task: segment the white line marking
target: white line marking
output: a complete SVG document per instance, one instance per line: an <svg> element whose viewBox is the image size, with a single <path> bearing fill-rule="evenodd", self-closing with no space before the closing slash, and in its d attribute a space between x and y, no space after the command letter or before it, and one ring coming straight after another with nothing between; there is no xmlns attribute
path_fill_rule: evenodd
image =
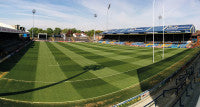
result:
<svg viewBox="0 0 200 107"><path fill-rule="evenodd" d="M119 73L118 73L111 75L101 77L95 78L86 79L82 80L68 81L64 81L66 82L70 82L68 83L73 82L87 81L91 80L100 79L113 76L116 75L123 74L129 72L133 70L134 70L136 69L132 69L125 72ZM8 80L20 82L31 83L57 83L55 82L50 82L36 81L31 81L19 80L7 78L1 78L0 80ZM59 82L58 80L57 82Z"/></svg>

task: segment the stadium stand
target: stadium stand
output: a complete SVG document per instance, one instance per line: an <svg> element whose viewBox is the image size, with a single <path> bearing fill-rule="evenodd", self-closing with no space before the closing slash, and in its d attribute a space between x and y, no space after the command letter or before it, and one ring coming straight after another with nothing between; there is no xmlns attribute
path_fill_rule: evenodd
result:
<svg viewBox="0 0 200 107"><path fill-rule="evenodd" d="M4 57L9 54L18 49L29 41L29 39L22 38L15 34L14 35L12 34L5 33L1 33L0 40L0 59Z"/></svg>
<svg viewBox="0 0 200 107"><path fill-rule="evenodd" d="M154 46L158 48L163 48L161 47L170 48L189 48L193 47L192 45L197 42L197 39L196 38L192 38L192 34L195 33L195 26L191 24L189 25L175 25L163 26L158 26L154 27L155 38L154 41ZM108 44L127 45L141 47L153 47L153 34L153 27L141 27L137 28L119 29L107 30L102 33L104 37L98 42L100 43ZM163 46L163 31L164 29L165 37L165 42Z"/></svg>
<svg viewBox="0 0 200 107"><path fill-rule="evenodd" d="M19 30L15 28L15 25L13 28L13 26L1 23L0 24L0 59L1 59L11 53L17 50L28 42L30 41L30 39L28 35L28 32L25 32L25 31L24 27L23 29L19 29ZM18 27L20 26L18 25L17 25Z"/></svg>

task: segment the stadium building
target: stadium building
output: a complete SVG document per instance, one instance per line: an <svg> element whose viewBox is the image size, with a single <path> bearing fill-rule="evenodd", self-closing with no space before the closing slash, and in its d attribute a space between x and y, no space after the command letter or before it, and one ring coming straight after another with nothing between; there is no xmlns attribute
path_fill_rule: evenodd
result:
<svg viewBox="0 0 200 107"><path fill-rule="evenodd" d="M25 45L23 44L26 44L29 40L29 33L25 31L25 28L24 27L20 27L20 25L15 25L13 26L1 23L0 24L0 59L1 59L11 53L17 51L15 50L21 49L19 48Z"/></svg>
<svg viewBox="0 0 200 107"><path fill-rule="evenodd" d="M175 25L163 26L155 26L154 29L154 42L154 46L159 48L163 47L163 30L164 32L164 47L167 48L191 48L195 46L199 45L199 38L197 41L198 35L194 35L195 31L196 33L195 26L191 24L187 24L189 25ZM137 28L117 29L108 30L103 32L103 39L99 41L99 43L112 44L128 45L132 46L147 47L153 47L153 27L139 27Z"/></svg>

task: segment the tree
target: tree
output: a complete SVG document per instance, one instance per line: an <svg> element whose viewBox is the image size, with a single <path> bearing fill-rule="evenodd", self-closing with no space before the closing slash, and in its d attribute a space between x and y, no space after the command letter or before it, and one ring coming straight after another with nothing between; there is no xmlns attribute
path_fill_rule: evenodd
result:
<svg viewBox="0 0 200 107"><path fill-rule="evenodd" d="M55 28L54 31L54 35L60 35L62 30L59 28Z"/></svg>
<svg viewBox="0 0 200 107"><path fill-rule="evenodd" d="M44 30L40 28L36 28L35 26L34 31L34 36L37 36L39 32L40 33L47 33L48 36L50 36L54 34L55 35L60 35L62 33L67 35L65 36L69 36L69 37L73 35L73 33L82 33L82 31L80 30L78 30L75 28L68 29L66 28L62 30L60 29L62 28L56 28L53 30L52 28L48 28L45 30ZM92 37L94 34L94 30L88 30L90 31L86 31L85 34L87 34L87 35ZM96 30L95 34L96 33L98 35L104 31ZM32 36L32 28L28 30L30 32L30 36Z"/></svg>
<svg viewBox="0 0 200 107"><path fill-rule="evenodd" d="M30 32L30 36L32 36L32 29L33 29L34 37L38 35L38 28L36 26L35 28L32 28L28 30Z"/></svg>
<svg viewBox="0 0 200 107"><path fill-rule="evenodd" d="M77 30L76 33L82 33L82 31L81 30Z"/></svg>
<svg viewBox="0 0 200 107"><path fill-rule="evenodd" d="M48 27L46 31L48 36L54 35L53 34L53 29L49 28Z"/></svg>
<svg viewBox="0 0 200 107"><path fill-rule="evenodd" d="M69 29L66 35L66 36L71 37L72 35L72 31Z"/></svg>
<svg viewBox="0 0 200 107"><path fill-rule="evenodd" d="M75 28L70 28L72 29L68 29L66 36L70 37L71 35L72 37L73 33L79 33L80 32L81 34L80 30L78 30Z"/></svg>
<svg viewBox="0 0 200 107"><path fill-rule="evenodd" d="M67 34L69 29L66 28L62 30L63 35L64 34Z"/></svg>
<svg viewBox="0 0 200 107"><path fill-rule="evenodd" d="M37 35L39 33L43 33L43 29L39 28L37 31Z"/></svg>
<svg viewBox="0 0 200 107"><path fill-rule="evenodd" d="M43 30L42 33L47 33L47 30Z"/></svg>
<svg viewBox="0 0 200 107"><path fill-rule="evenodd" d="M94 30L90 30L85 32L88 36L92 37L94 34Z"/></svg>
<svg viewBox="0 0 200 107"><path fill-rule="evenodd" d="M73 33L77 33L77 32L76 28L71 28L73 29L69 29L73 35Z"/></svg>
<svg viewBox="0 0 200 107"><path fill-rule="evenodd" d="M98 30L97 29L95 33L99 35L99 34L103 32L104 31Z"/></svg>

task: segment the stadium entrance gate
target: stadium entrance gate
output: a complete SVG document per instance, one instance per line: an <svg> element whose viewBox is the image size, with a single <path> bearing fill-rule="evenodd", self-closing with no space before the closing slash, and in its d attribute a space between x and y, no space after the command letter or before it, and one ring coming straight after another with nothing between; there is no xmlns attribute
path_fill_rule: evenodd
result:
<svg viewBox="0 0 200 107"><path fill-rule="evenodd" d="M38 39L39 41L41 37L43 41L44 40L46 40L43 38L46 38L47 41L47 33L38 33Z"/></svg>

